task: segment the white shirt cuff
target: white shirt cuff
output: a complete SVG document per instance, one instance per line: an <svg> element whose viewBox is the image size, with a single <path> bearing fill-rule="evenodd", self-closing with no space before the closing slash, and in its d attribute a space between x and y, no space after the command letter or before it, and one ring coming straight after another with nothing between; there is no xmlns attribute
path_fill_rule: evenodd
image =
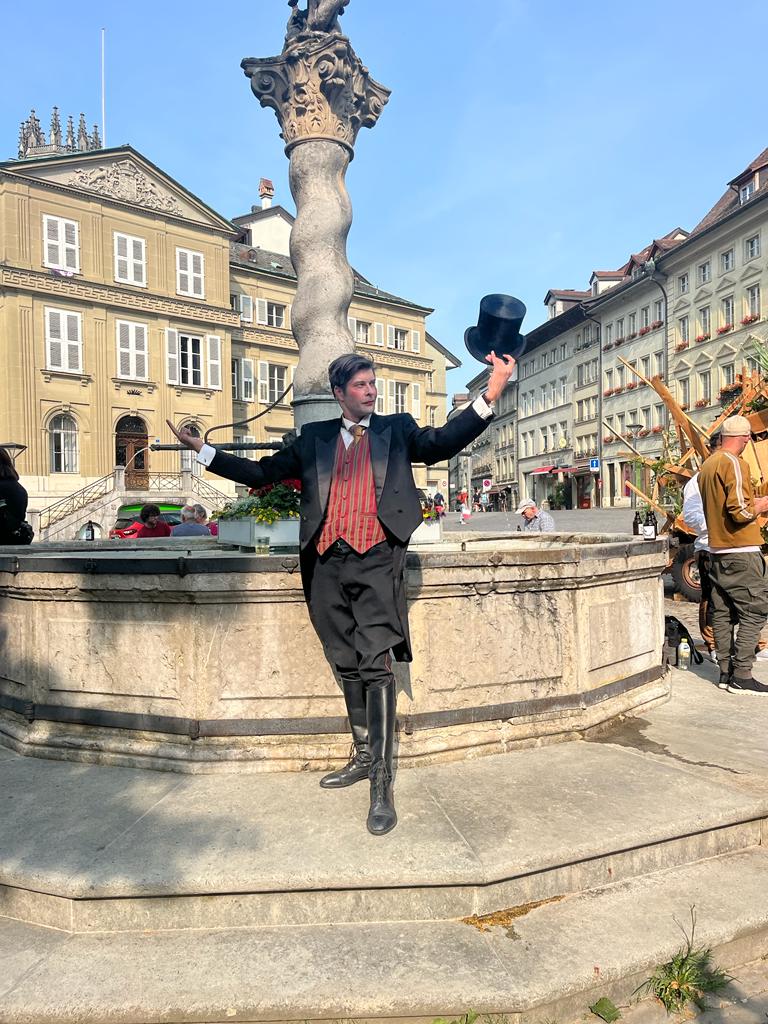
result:
<svg viewBox="0 0 768 1024"><path fill-rule="evenodd" d="M480 396L474 401L472 406L478 415L483 419L489 419L494 413L493 406L488 404L482 396Z"/></svg>
<svg viewBox="0 0 768 1024"><path fill-rule="evenodd" d="M211 463L217 453L217 449L208 444L205 443L197 455L197 462L206 467L210 466Z"/></svg>

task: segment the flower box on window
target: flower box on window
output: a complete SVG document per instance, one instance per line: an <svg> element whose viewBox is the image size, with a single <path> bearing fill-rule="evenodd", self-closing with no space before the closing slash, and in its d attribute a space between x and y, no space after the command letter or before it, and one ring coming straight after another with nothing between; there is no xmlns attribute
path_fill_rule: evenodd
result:
<svg viewBox="0 0 768 1024"><path fill-rule="evenodd" d="M711 335L709 332L705 332L696 336L695 341L697 343L702 343L710 339Z"/></svg>
<svg viewBox="0 0 768 1024"><path fill-rule="evenodd" d="M642 337L651 332L651 328L652 327L649 326L640 328L638 333L640 337Z"/></svg>
<svg viewBox="0 0 768 1024"><path fill-rule="evenodd" d="M676 345L675 350L677 352L681 352L689 347L689 342L681 342Z"/></svg>
<svg viewBox="0 0 768 1024"><path fill-rule="evenodd" d="M620 386L615 388L614 389L613 393L616 394L621 394L624 390L624 386Z"/></svg>
<svg viewBox="0 0 768 1024"><path fill-rule="evenodd" d="M634 340L637 336L637 332L632 332L627 335L626 341L627 340Z"/></svg>
<svg viewBox="0 0 768 1024"><path fill-rule="evenodd" d="M664 428L660 425L652 427L652 433L658 434L662 432Z"/></svg>
<svg viewBox="0 0 768 1024"><path fill-rule="evenodd" d="M615 440L613 436L611 435L607 435L603 437L603 443L606 444L612 444Z"/></svg>
<svg viewBox="0 0 768 1024"><path fill-rule="evenodd" d="M745 326L755 322L761 318L758 314L749 314L741 319L741 325Z"/></svg>
<svg viewBox="0 0 768 1024"><path fill-rule="evenodd" d="M649 436L650 432L651 432L650 429L644 429L639 432L638 437L643 438Z"/></svg>
<svg viewBox="0 0 768 1024"><path fill-rule="evenodd" d="M613 343L606 343L606 345L604 345L602 350L605 352L610 350L614 347Z"/></svg>
<svg viewBox="0 0 768 1024"><path fill-rule="evenodd" d="M710 404L709 400L705 399L700 399L695 402L695 408L705 408Z"/></svg>
<svg viewBox="0 0 768 1024"><path fill-rule="evenodd" d="M722 335L727 333L731 331L733 327L733 324L725 324L717 329L717 334Z"/></svg>
<svg viewBox="0 0 768 1024"><path fill-rule="evenodd" d="M680 405L680 407L683 411L687 411L689 408L689 404L685 403Z"/></svg>
<svg viewBox="0 0 768 1024"><path fill-rule="evenodd" d="M656 320L651 323L650 328L651 330L655 330L663 326L663 320Z"/></svg>
<svg viewBox="0 0 768 1024"><path fill-rule="evenodd" d="M637 383L633 382L631 382L626 385L626 390L628 391L633 390L637 388Z"/></svg>
<svg viewBox="0 0 768 1024"><path fill-rule="evenodd" d="M623 338L625 337L620 337L615 340L614 345L618 347L622 344L625 339Z"/></svg>

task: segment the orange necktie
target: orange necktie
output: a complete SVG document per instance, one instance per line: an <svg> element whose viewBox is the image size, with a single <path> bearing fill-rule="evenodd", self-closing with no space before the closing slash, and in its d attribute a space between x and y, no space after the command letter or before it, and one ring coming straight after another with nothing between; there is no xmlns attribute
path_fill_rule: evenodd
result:
<svg viewBox="0 0 768 1024"><path fill-rule="evenodd" d="M358 423L351 425L350 431L353 437L353 444L357 445L362 438L366 429L366 427Z"/></svg>

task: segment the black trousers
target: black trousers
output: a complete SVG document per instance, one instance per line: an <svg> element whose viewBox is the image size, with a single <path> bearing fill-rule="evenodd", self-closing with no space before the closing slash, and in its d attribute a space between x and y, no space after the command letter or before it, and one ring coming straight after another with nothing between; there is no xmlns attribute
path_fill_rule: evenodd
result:
<svg viewBox="0 0 768 1024"><path fill-rule="evenodd" d="M309 567L307 597L311 620L322 643L327 660L345 682L358 679L364 691L394 685L390 649L403 641L403 637L396 607L393 544L387 539L360 555L343 541L338 541L322 555L312 554L313 564Z"/></svg>

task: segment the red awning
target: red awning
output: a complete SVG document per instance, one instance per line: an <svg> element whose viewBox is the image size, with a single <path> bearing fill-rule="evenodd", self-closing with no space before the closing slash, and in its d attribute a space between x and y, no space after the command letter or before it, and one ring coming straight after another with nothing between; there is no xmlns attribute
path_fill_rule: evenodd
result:
<svg viewBox="0 0 768 1024"><path fill-rule="evenodd" d="M552 466L540 467L532 470L530 475L543 474L548 474L557 469L553 464Z"/></svg>

